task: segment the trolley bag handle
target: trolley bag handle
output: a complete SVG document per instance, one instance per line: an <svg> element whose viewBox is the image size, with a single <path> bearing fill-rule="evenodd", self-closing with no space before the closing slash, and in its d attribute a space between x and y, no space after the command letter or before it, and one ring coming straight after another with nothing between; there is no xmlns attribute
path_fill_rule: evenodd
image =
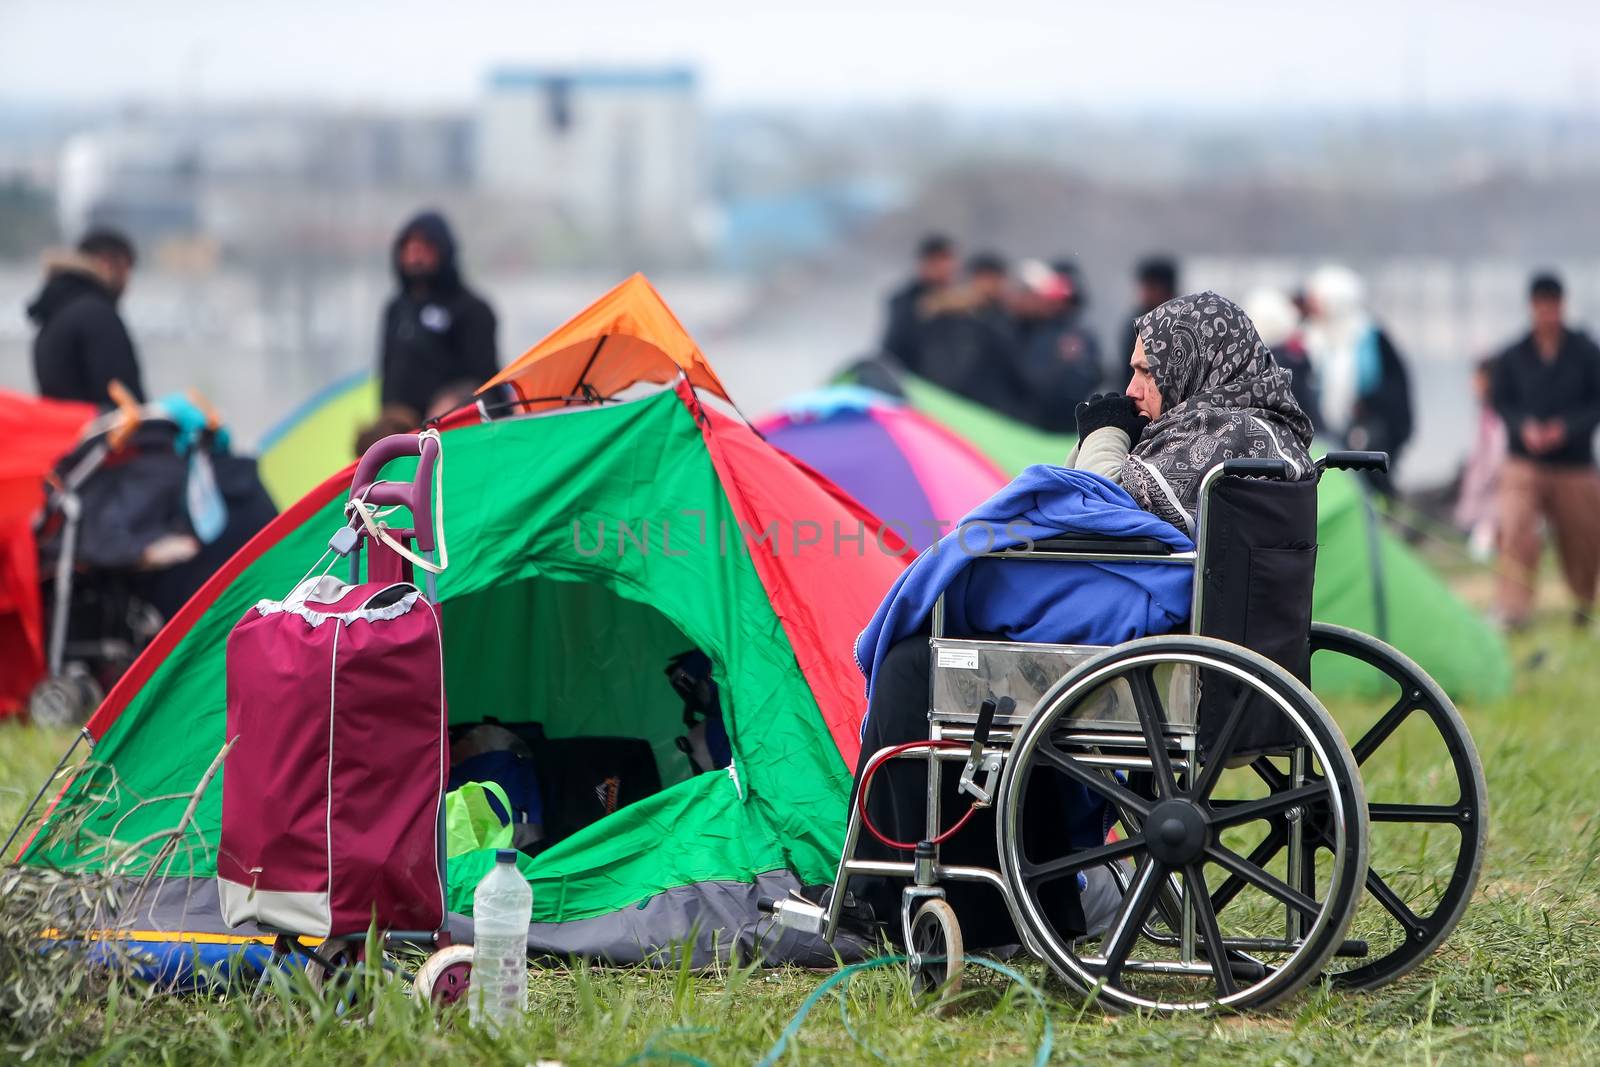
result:
<svg viewBox="0 0 1600 1067"><path fill-rule="evenodd" d="M390 435L371 446L359 460L346 510L355 514L371 536L420 569L433 574L440 574L448 567L448 554L444 531L444 513L442 443L438 429L431 428L418 434ZM409 455L419 456L417 472L409 483L376 480L376 476L389 461ZM413 528L397 530L398 538L377 520L402 506L412 512ZM438 548L439 562L435 564L406 548L403 539L413 537L422 551ZM432 503L436 495L438 501L437 512ZM387 510L379 511L381 505L388 505Z"/></svg>

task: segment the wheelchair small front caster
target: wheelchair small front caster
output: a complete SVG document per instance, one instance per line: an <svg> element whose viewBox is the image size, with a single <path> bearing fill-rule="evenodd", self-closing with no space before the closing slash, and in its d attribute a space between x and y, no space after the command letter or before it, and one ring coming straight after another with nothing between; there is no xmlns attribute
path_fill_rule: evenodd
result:
<svg viewBox="0 0 1600 1067"><path fill-rule="evenodd" d="M911 923L910 970L913 993L917 995L938 991L941 995L941 1002L946 1005L960 989L964 962L963 944L960 928L954 911L944 899L932 898L921 905Z"/></svg>

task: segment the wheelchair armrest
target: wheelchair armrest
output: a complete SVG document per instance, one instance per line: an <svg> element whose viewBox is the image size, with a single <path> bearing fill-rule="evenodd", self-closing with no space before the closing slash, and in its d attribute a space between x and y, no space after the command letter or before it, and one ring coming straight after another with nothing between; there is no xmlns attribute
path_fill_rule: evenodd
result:
<svg viewBox="0 0 1600 1067"><path fill-rule="evenodd" d="M1173 553L1172 546L1152 538L1117 538L1074 535L1035 540L1033 544L1034 551L1085 553L1110 553L1159 556Z"/></svg>
<svg viewBox="0 0 1600 1067"><path fill-rule="evenodd" d="M1222 473L1227 476L1250 477L1264 477L1279 480L1288 480L1290 473L1289 463L1281 459L1255 458L1236 458L1226 460L1222 465Z"/></svg>

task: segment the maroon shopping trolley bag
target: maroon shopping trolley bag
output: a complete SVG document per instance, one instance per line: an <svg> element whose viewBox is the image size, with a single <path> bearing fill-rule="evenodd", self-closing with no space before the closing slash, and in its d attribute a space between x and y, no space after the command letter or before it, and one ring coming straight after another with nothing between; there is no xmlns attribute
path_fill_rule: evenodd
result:
<svg viewBox="0 0 1600 1067"><path fill-rule="evenodd" d="M250 921L272 929L322 937L358 934L375 921L380 930L431 931L441 927L445 919L439 831L447 752L441 637L436 608L409 582L344 583L327 576L304 580L284 601L261 601L234 627L227 645L227 737L233 743L224 767L218 876L223 917L231 926Z"/></svg>

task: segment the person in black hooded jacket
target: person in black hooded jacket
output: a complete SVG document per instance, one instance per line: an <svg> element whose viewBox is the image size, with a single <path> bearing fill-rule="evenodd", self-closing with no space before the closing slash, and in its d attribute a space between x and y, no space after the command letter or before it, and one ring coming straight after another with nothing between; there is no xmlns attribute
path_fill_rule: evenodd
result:
<svg viewBox="0 0 1600 1067"><path fill-rule="evenodd" d="M417 423L430 414L436 400L451 389L479 387L497 372L496 318L489 304L463 284L458 270L456 245L449 226L440 213L425 210L406 223L395 239L392 260L400 288L384 310L380 363L381 399L385 412L406 408Z"/></svg>
<svg viewBox="0 0 1600 1067"><path fill-rule="evenodd" d="M87 233L74 252L54 253L46 259L47 278L43 287L27 308L27 315L39 326L33 347L34 372L41 397L111 406L110 381L120 381L140 404L145 400L141 371L133 343L116 306L125 288L135 260L133 245L125 236L106 228Z"/></svg>

